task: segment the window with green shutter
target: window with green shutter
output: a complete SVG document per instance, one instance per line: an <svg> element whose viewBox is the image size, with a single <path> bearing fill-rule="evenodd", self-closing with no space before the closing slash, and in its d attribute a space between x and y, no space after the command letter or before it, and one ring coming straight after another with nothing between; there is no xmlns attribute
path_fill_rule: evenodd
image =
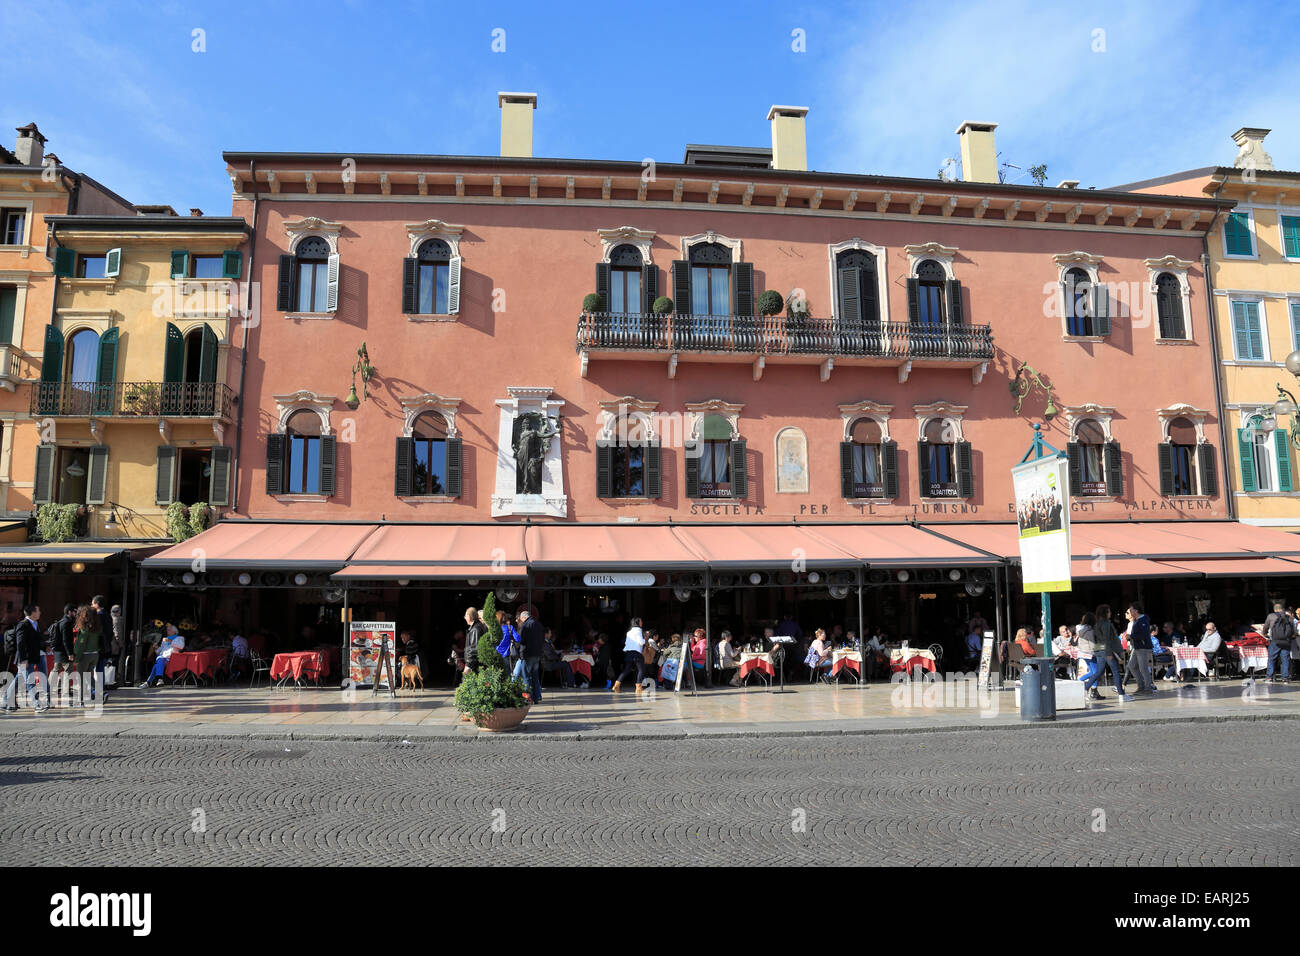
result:
<svg viewBox="0 0 1300 956"><path fill-rule="evenodd" d="M1227 255L1240 256L1253 256L1253 246L1250 228L1250 214L1245 212L1234 212L1228 214L1224 229L1225 251Z"/></svg>
<svg viewBox="0 0 1300 956"><path fill-rule="evenodd" d="M1281 221L1284 255L1288 258L1295 258L1300 259L1300 217L1290 216L1282 216Z"/></svg>
<svg viewBox="0 0 1300 956"><path fill-rule="evenodd" d="M1232 302L1233 331L1236 359L1243 361L1265 361L1263 334L1259 316L1259 302Z"/></svg>
<svg viewBox="0 0 1300 956"><path fill-rule="evenodd" d="M0 344L12 344L14 322L16 310L17 290L16 286L0 286Z"/></svg>

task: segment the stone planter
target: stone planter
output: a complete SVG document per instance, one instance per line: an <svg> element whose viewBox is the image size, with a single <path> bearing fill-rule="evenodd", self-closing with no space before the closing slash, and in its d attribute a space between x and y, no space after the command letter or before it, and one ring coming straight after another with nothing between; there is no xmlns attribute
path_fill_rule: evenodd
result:
<svg viewBox="0 0 1300 956"><path fill-rule="evenodd" d="M521 725L530 709L531 705L515 708L499 708L491 713L479 717L476 722L480 730L491 732L507 732L515 730Z"/></svg>

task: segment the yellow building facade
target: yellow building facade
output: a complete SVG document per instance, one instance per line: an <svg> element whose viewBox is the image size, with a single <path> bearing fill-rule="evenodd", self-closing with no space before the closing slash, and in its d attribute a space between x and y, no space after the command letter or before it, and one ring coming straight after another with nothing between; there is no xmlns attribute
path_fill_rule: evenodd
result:
<svg viewBox="0 0 1300 956"><path fill-rule="evenodd" d="M77 506L80 536L105 539L168 537L166 514L171 502L214 504L214 515L231 500L233 471L234 392L227 384L227 355L240 294L247 226L241 219L165 215L47 217L57 292L52 317L40 325L35 380L28 386L28 419L16 428L15 445L27 450L32 483L29 509L48 503Z"/></svg>
<svg viewBox="0 0 1300 956"><path fill-rule="evenodd" d="M1300 532L1300 414L1285 393L1300 397L1300 379L1288 367L1288 356L1300 349L1300 172L1278 170L1263 144L1269 129L1242 128L1232 136L1240 150L1232 166L1197 169L1121 188L1175 195L1203 195L1236 201L1236 206L1217 223L1207 240L1220 380L1221 414L1226 428L1230 478L1235 516L1245 523ZM1289 364L1300 373L1300 353Z"/></svg>

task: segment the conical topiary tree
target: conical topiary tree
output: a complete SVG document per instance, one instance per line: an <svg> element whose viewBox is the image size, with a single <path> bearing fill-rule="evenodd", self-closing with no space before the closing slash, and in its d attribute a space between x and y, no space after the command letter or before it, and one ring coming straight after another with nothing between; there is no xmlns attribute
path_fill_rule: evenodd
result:
<svg viewBox="0 0 1300 956"><path fill-rule="evenodd" d="M496 619L496 609L495 592L489 591L482 607L482 615L487 629L478 642L478 653L480 666L491 666L503 671L508 671L507 662L496 650L502 638L501 629Z"/></svg>

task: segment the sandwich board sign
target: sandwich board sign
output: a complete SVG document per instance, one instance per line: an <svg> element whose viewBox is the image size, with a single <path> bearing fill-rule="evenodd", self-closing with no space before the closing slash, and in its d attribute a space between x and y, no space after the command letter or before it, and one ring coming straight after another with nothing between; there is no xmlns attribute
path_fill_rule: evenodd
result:
<svg viewBox="0 0 1300 956"><path fill-rule="evenodd" d="M396 622L360 622L350 622L348 667L352 687L367 686L383 686L392 689L392 669L391 664L396 633ZM378 674L381 652L386 647L387 658L390 663L386 674Z"/></svg>

